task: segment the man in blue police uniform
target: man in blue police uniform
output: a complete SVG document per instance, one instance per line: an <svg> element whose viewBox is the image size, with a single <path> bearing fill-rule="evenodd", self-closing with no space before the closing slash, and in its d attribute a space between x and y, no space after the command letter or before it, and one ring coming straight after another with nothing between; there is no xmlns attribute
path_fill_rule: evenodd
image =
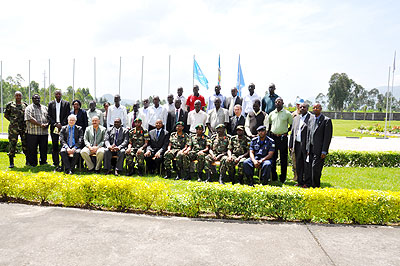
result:
<svg viewBox="0 0 400 266"><path fill-rule="evenodd" d="M243 164L243 170L245 175L249 182L249 186L253 186L253 182L254 168L261 169L261 178L260 180L263 185L266 185L268 180L270 179L271 172L272 160L275 149L275 145L274 140L267 136L266 127L264 125L257 127L258 136L252 139L250 146L250 158L246 159Z"/></svg>

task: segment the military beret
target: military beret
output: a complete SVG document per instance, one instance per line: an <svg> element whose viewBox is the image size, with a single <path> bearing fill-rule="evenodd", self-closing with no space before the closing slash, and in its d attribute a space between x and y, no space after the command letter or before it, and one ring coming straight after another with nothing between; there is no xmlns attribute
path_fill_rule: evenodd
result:
<svg viewBox="0 0 400 266"><path fill-rule="evenodd" d="M258 127L257 130L258 131L262 131L266 130L266 126L262 125Z"/></svg>
<svg viewBox="0 0 400 266"><path fill-rule="evenodd" d="M138 117L133 121L135 122L139 121L142 122L142 119Z"/></svg>
<svg viewBox="0 0 400 266"><path fill-rule="evenodd" d="M180 126L184 126L184 122L180 121L176 122L175 126L182 125Z"/></svg>
<svg viewBox="0 0 400 266"><path fill-rule="evenodd" d="M244 131L244 126L242 125L238 125L236 128L236 130L240 130Z"/></svg>
<svg viewBox="0 0 400 266"><path fill-rule="evenodd" d="M195 129L202 128L200 129L204 129L204 125L203 124L199 124L195 126Z"/></svg>

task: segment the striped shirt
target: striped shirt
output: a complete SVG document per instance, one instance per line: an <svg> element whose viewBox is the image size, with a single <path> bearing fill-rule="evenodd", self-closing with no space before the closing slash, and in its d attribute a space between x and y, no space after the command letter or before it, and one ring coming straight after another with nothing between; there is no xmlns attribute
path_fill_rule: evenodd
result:
<svg viewBox="0 0 400 266"><path fill-rule="evenodd" d="M43 124L49 123L48 116L48 109L45 105L40 105L38 106L34 104L31 104L26 107L25 111L25 115L24 119L26 122L27 127L26 131L28 134L35 135L48 135L48 128L43 128L30 122L29 120L31 119L35 119L38 123Z"/></svg>

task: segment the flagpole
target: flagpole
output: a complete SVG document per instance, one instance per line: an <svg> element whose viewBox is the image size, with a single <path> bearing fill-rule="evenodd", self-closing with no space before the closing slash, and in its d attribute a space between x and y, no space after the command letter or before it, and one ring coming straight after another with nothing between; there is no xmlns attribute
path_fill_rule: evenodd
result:
<svg viewBox="0 0 400 266"><path fill-rule="evenodd" d="M388 114L387 116L388 110L388 101L389 103L388 98L389 94L390 82L390 72L391 68L389 65L388 80L388 84L387 97L386 110L385 121L385 125L384 138L388 137L387 136L387 118Z"/></svg>
<svg viewBox="0 0 400 266"><path fill-rule="evenodd" d="M192 89L194 86L194 66L195 58L195 54L193 57L193 76Z"/></svg>
<svg viewBox="0 0 400 266"><path fill-rule="evenodd" d="M49 102L50 104L51 96L51 86L50 71L51 67L50 62L50 58L49 60L49 77L48 75L49 79Z"/></svg>
<svg viewBox="0 0 400 266"><path fill-rule="evenodd" d="M144 64L144 56L142 56L142 64L141 79L141 102L143 99L143 80Z"/></svg>
<svg viewBox="0 0 400 266"><path fill-rule="evenodd" d="M96 57L94 57L94 93L95 99L97 102L96 87Z"/></svg>
<svg viewBox="0 0 400 266"><path fill-rule="evenodd" d="M75 92L74 89L75 75L75 57L73 60L73 79L72 90L73 88L72 96L72 100L73 102L75 95L74 97Z"/></svg>
<svg viewBox="0 0 400 266"><path fill-rule="evenodd" d="M396 55L396 51L395 50L394 59L394 60L392 72L392 85L391 94L389 110L389 128L391 125L391 120L393 119L392 108L393 99L394 95L393 94L394 80L395 64Z"/></svg>
<svg viewBox="0 0 400 266"><path fill-rule="evenodd" d="M28 102L30 105L31 97L31 85L30 70L30 62L31 62L29 59L28 64L28 73L29 85L28 98Z"/></svg>
<svg viewBox="0 0 400 266"><path fill-rule="evenodd" d="M168 83L168 94L170 94L170 79L171 65L171 55L169 55L169 68Z"/></svg>
<svg viewBox="0 0 400 266"><path fill-rule="evenodd" d="M120 92L121 78L121 70L122 58L120 55L120 59L119 72L119 93L118 93L120 96Z"/></svg>
<svg viewBox="0 0 400 266"><path fill-rule="evenodd" d="M2 133L4 132L3 125L4 114L3 113L3 82L2 69L3 71L2 64L2 60L0 63L0 72L1 86L0 84L1 91L0 89L1 93L1 116L2 114L1 119L2 117L1 122Z"/></svg>

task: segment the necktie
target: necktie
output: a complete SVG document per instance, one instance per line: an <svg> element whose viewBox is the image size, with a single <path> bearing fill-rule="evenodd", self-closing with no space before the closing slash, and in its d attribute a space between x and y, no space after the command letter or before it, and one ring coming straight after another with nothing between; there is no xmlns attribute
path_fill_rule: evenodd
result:
<svg viewBox="0 0 400 266"><path fill-rule="evenodd" d="M157 130L157 141L159 138L160 130Z"/></svg>
<svg viewBox="0 0 400 266"><path fill-rule="evenodd" d="M239 117L236 117L236 125L237 125L239 121Z"/></svg>
<svg viewBox="0 0 400 266"><path fill-rule="evenodd" d="M92 145L92 146L96 146L96 135L97 131L94 129L93 128L94 132L94 139Z"/></svg>
<svg viewBox="0 0 400 266"><path fill-rule="evenodd" d="M177 108L176 112L176 116L175 121L176 119L175 123L178 122L179 116L179 111Z"/></svg>
<svg viewBox="0 0 400 266"><path fill-rule="evenodd" d="M118 135L119 133L119 129L116 129L116 132L115 139L114 143L117 144Z"/></svg>
<svg viewBox="0 0 400 266"><path fill-rule="evenodd" d="M73 131L71 126L69 129L69 147L72 147L73 145Z"/></svg>

